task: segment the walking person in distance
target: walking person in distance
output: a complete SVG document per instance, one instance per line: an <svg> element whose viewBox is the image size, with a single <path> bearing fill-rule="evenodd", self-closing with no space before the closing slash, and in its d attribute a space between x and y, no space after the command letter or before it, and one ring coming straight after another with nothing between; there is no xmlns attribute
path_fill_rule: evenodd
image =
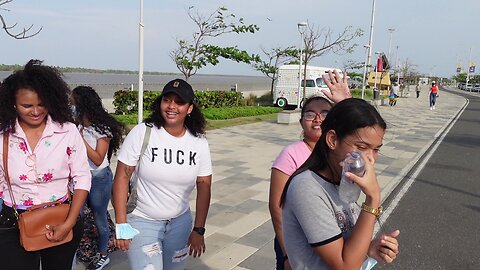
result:
<svg viewBox="0 0 480 270"><path fill-rule="evenodd" d="M429 91L429 96L430 110L435 110L436 100L438 96L439 89L435 82L436 81L433 81Z"/></svg>

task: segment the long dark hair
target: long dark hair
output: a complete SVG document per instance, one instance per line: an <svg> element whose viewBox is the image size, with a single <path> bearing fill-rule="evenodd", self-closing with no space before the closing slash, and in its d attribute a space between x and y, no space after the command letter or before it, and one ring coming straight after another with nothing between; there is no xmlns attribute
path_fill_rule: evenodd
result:
<svg viewBox="0 0 480 270"><path fill-rule="evenodd" d="M355 133L358 129L377 125L385 130L387 126L385 121L374 107L362 99L350 98L342 101L333 106L322 123L321 125L322 133L311 154L307 160L290 176L283 191L280 204L283 205L289 185L293 178L297 175L307 170L318 171L322 170L329 166L328 158L330 151L331 151L326 142L326 135L329 130L334 130L338 139L341 140L347 136Z"/></svg>
<svg viewBox="0 0 480 270"><path fill-rule="evenodd" d="M32 59L25 65L23 69L16 71L5 79L0 86L0 130L5 131L10 130L15 133L15 126L17 115L15 107L16 97L18 90L23 89L31 90L37 94L43 105L47 109L49 114L53 121L61 124L73 121L69 107L68 97L71 92L67 84L63 79L61 73L53 67L42 65L42 61Z"/></svg>
<svg viewBox="0 0 480 270"><path fill-rule="evenodd" d="M99 96L93 88L88 86L79 86L72 90L72 98L74 98L77 115L79 122L83 124L82 122L84 118L88 119L91 125L98 133L106 135L110 140L107 155L108 160L110 161L112 154L115 153L120 146L125 127L122 123L118 121L106 111Z"/></svg>
<svg viewBox="0 0 480 270"><path fill-rule="evenodd" d="M193 108L191 113L186 117L184 125L186 126L190 133L197 137L200 137L206 134L205 133L206 121L200 109L196 103L192 102ZM164 118L162 117L160 105L163 97L163 95L159 95L154 101L151 106L151 110L152 112L149 117L144 120L144 122L154 124L158 128L163 127L165 122Z"/></svg>

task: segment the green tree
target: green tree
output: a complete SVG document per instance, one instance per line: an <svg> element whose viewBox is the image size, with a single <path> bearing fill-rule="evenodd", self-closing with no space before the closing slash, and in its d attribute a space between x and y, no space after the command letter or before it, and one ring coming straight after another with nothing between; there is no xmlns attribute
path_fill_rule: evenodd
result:
<svg viewBox="0 0 480 270"><path fill-rule="evenodd" d="M460 73L456 75L452 76L452 79L458 82L466 82L466 74L467 73L463 72L461 73Z"/></svg>
<svg viewBox="0 0 480 270"><path fill-rule="evenodd" d="M190 6L187 13L190 19L196 24L197 30L194 32L191 40L177 39L178 47L171 52L170 55L177 67L187 80L192 76L196 74L198 70L208 65L215 65L219 63L219 58L229 59L238 62L243 62L249 64L260 60L259 56L240 49L236 46L232 47L223 47L207 43L209 40L226 34L233 33L239 34L244 33L254 33L260 29L255 24L246 25L243 18L236 19L234 14L228 13L228 9L224 7L220 7L208 15L204 15L194 11L194 7Z"/></svg>
<svg viewBox="0 0 480 270"><path fill-rule="evenodd" d="M305 98L306 72L307 66L310 61L327 53L332 52L340 55L353 52L354 48L358 45L350 43L352 40L363 35L363 30L359 29L354 30L352 26L348 26L342 31L335 36L331 29L326 27L320 28L312 24L308 24L308 29L306 29L303 40L304 49L303 53L304 65L304 82L303 95Z"/></svg>
<svg viewBox="0 0 480 270"><path fill-rule="evenodd" d="M285 48L278 47L267 50L263 48L262 49L263 54L266 56L266 60L261 59L260 61L257 61L251 64L255 69L261 72L269 78L271 79L271 87L270 91L272 96L274 84L278 76L278 68L282 65L293 61L297 61L299 52L296 48L295 50L293 45L289 47Z"/></svg>
<svg viewBox="0 0 480 270"><path fill-rule="evenodd" d="M33 24L26 28L25 27L20 31L16 33L12 32L17 25L17 23L10 25L8 24L2 14L0 14L0 18L1 26L5 33L9 36L16 39L24 39L32 37L38 34L42 29L42 27L39 28L36 32L32 32ZM0 11L11 11L8 9L4 8L5 5L13 1L14 0L0 0Z"/></svg>

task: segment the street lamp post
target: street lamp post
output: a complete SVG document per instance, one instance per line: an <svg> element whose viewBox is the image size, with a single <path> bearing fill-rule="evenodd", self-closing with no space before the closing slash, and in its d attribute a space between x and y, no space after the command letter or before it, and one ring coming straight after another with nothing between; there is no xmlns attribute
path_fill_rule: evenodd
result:
<svg viewBox="0 0 480 270"><path fill-rule="evenodd" d="M368 55L367 62L369 68L371 65L371 56L373 45L373 32L374 26L375 8L375 0L372 0L372 6L371 21L369 37L368 50Z"/></svg>
<svg viewBox="0 0 480 270"><path fill-rule="evenodd" d="M473 85L472 86L470 89L468 88L469 76L470 71L471 61L472 48L470 46L470 51L467 63L467 68L465 89L470 92L472 91Z"/></svg>
<svg viewBox="0 0 480 270"><path fill-rule="evenodd" d="M390 33L389 45L388 56L388 60L391 61L391 52L392 40L393 32L396 30L393 28L389 28L388 30Z"/></svg>
<svg viewBox="0 0 480 270"><path fill-rule="evenodd" d="M361 98L364 99L364 95L366 86L365 83L366 83L367 65L368 53L370 45L365 45L364 46L366 49L366 58L364 64L363 74L362 87L362 91Z"/></svg>
<svg viewBox="0 0 480 270"><path fill-rule="evenodd" d="M143 0L140 0L140 11L139 34L139 61L138 82L139 86L138 93L138 123L141 123L143 120L143 85L144 81L143 76L143 72L144 50L144 34L143 11Z"/></svg>
<svg viewBox="0 0 480 270"><path fill-rule="evenodd" d="M397 44L396 49L396 57L395 66L397 70L396 69L397 75L397 85L399 85L400 81L399 82L400 70L400 65L398 65L398 51L399 47Z"/></svg>
<svg viewBox="0 0 480 270"><path fill-rule="evenodd" d="M382 52L375 52L375 54L377 57L377 63L375 65L374 85L373 90L373 99L378 99L378 94L377 83L377 79L378 63L378 56L382 54ZM381 76L380 77L381 79ZM381 81L380 82L381 84Z"/></svg>
<svg viewBox="0 0 480 270"><path fill-rule="evenodd" d="M303 46L304 40L303 36L308 25L308 23L306 22L301 22L297 24L298 30L300 33L301 37L301 41L299 63L299 71L298 90L297 109L301 108L300 107L302 97L301 93L302 69Z"/></svg>

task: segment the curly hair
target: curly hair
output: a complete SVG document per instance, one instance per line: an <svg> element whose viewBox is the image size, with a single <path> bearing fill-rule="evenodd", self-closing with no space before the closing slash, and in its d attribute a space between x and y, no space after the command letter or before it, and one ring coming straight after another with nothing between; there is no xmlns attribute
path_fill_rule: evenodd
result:
<svg viewBox="0 0 480 270"><path fill-rule="evenodd" d="M77 115L76 116L82 125L85 118L98 133L106 135L110 140L107 156L108 160L110 161L112 154L118 150L122 141L122 135L124 134L125 126L108 113L103 106L101 99L97 93L92 87L86 86L78 86L72 90L72 98L74 101Z"/></svg>
<svg viewBox="0 0 480 270"><path fill-rule="evenodd" d="M18 116L15 107L17 92L21 89L27 89L36 93L48 112L53 121L61 124L73 121L69 107L68 98L70 90L67 84L63 79L61 73L53 67L42 65L43 61L31 59L22 69L16 71L5 79L0 86L0 130L4 132L8 130L15 132L15 124Z"/></svg>
<svg viewBox="0 0 480 270"><path fill-rule="evenodd" d="M193 101L193 109L191 113L185 119L185 125L191 134L197 137L205 136L206 121L200 109L197 104ZM152 112L150 116L143 121L145 122L154 124L158 128L164 126L165 122L164 118L162 117L161 112L160 106L163 96L164 95L159 95L154 101L151 106L151 110Z"/></svg>

